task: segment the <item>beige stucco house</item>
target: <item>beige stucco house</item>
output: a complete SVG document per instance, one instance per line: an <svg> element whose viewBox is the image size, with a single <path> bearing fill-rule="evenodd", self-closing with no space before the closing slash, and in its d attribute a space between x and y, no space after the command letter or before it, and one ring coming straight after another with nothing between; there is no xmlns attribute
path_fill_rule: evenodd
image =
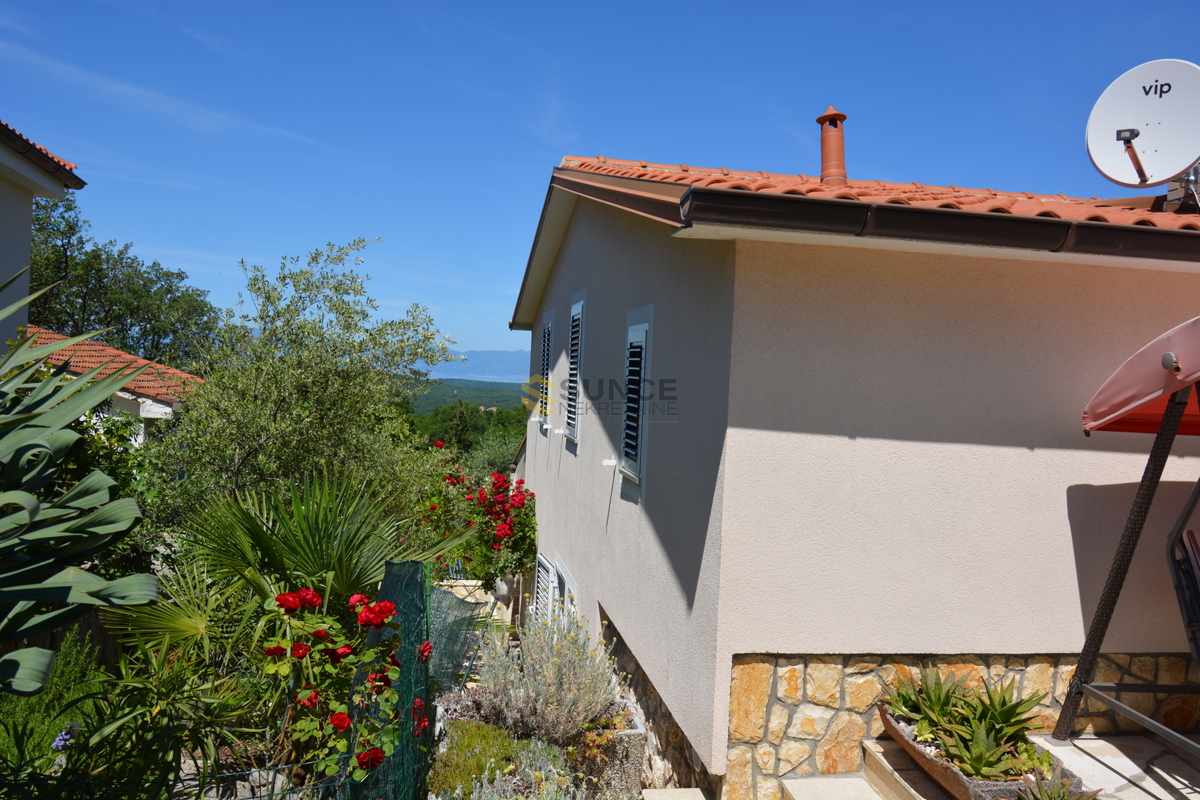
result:
<svg viewBox="0 0 1200 800"><path fill-rule="evenodd" d="M31 254L32 204L34 197L64 197L66 189L81 189L87 184L75 174L76 165L62 159L28 139L7 124L0 122L0 283L29 265ZM0 295L0 307L4 307L26 296L29 290L28 273ZM13 329L27 324L27 311L23 309L5 322Z"/></svg>
<svg viewBox="0 0 1200 800"><path fill-rule="evenodd" d="M1114 201L843 179L827 163L824 178L568 156L554 171L511 327L532 332L532 374L544 376L548 397L531 417L523 469L537 500L542 594L570 594L577 608L619 638L622 660L649 719L653 755L646 778L653 785L720 784L726 798L778 798L780 778L861 769L861 738L880 733L873 705L887 684L921 661L968 671L972 679L1015 677L1024 695L1046 693L1040 712L1053 725L1145 460L1148 440L1136 434L1083 435L1079 419L1086 402L1125 357L1158 334L1200 313L1200 215L1159 210L1151 197ZM1102 669L1170 683L1195 675L1162 553L1171 515L1200 469L1196 442L1178 443L1106 642ZM1200 699L1134 696L1175 727L1196 729ZM1078 718L1079 730L1108 731L1126 723L1090 705Z"/></svg>

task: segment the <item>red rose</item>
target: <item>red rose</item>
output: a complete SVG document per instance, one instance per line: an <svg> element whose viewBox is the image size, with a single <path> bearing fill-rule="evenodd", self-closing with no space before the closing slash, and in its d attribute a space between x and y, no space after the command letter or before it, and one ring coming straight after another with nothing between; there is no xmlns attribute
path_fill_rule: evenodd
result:
<svg viewBox="0 0 1200 800"><path fill-rule="evenodd" d="M329 635L326 629L320 629L313 632L312 635L313 637L318 639L325 640L329 638Z"/></svg>
<svg viewBox="0 0 1200 800"><path fill-rule="evenodd" d="M340 664L343 658L353 653L353 648L348 645L344 645L338 648L325 648L321 652L328 657L333 666Z"/></svg>
<svg viewBox="0 0 1200 800"><path fill-rule="evenodd" d="M429 721L427 716L415 716L413 734L414 737L420 737L429 726Z"/></svg>
<svg viewBox="0 0 1200 800"><path fill-rule="evenodd" d="M369 597L361 594L356 594L349 597L348 606L352 609L362 605L370 603Z"/></svg>
<svg viewBox="0 0 1200 800"><path fill-rule="evenodd" d="M352 721L348 715L343 712L339 712L332 715L329 721L332 726L340 733L345 731L352 725Z"/></svg>
<svg viewBox="0 0 1200 800"><path fill-rule="evenodd" d="M302 588L296 593L302 605L313 607L319 607L322 603L322 599L319 593L310 588Z"/></svg>
<svg viewBox="0 0 1200 800"><path fill-rule="evenodd" d="M283 610L285 614L290 614L295 612L302 604L300 597L297 593L283 593L276 596L277 605Z"/></svg>
<svg viewBox="0 0 1200 800"><path fill-rule="evenodd" d="M302 706L309 707L315 706L320 700L319 695L317 690L314 689L309 691L308 695L304 697L297 696L297 703Z"/></svg>
<svg viewBox="0 0 1200 800"><path fill-rule="evenodd" d="M279 657L287 654L287 648L277 645L268 648L264 651L264 655L268 657Z"/></svg>
<svg viewBox="0 0 1200 800"><path fill-rule="evenodd" d="M415 697L412 702L412 707L414 711L419 712L424 710L425 704L423 700L419 697Z"/></svg>
<svg viewBox="0 0 1200 800"><path fill-rule="evenodd" d="M294 658L303 658L308 655L311 649L309 645L302 643L294 643L291 649L291 653Z"/></svg>
<svg viewBox="0 0 1200 800"><path fill-rule="evenodd" d="M417 648L417 659L418 663L425 663L428 659L432 651L432 645L430 641L426 640Z"/></svg>
<svg viewBox="0 0 1200 800"><path fill-rule="evenodd" d="M357 620L360 625L377 629L381 628L395 612L394 602L386 601L380 601L360 609Z"/></svg>
<svg viewBox="0 0 1200 800"><path fill-rule="evenodd" d="M445 447L444 442L440 441L435 441L434 445L435 445L436 448L441 449Z"/></svg>
<svg viewBox="0 0 1200 800"><path fill-rule="evenodd" d="M359 768L366 770L372 770L378 768L382 763L384 757L384 753L379 747L374 747L356 754L356 760Z"/></svg>
<svg viewBox="0 0 1200 800"><path fill-rule="evenodd" d="M430 510L437 510L439 506L432 504L429 507Z"/></svg>
<svg viewBox="0 0 1200 800"><path fill-rule="evenodd" d="M493 550L500 550L501 548L499 544L493 544L492 547Z"/></svg>

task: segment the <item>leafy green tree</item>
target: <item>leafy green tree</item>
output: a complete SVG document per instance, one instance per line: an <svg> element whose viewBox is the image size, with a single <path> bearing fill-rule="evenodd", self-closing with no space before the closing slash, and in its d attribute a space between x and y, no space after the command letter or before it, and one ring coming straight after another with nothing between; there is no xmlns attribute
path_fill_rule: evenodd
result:
<svg viewBox="0 0 1200 800"><path fill-rule="evenodd" d="M35 291L58 282L59 286L30 304L30 322L68 336L109 328L103 339L112 347L179 368L190 368L214 334L220 315L207 299L207 292L187 285L185 272L166 269L157 261L147 264L131 253L131 243L118 247L115 241L97 243L89 234L90 223L83 219L72 193L64 199L37 199L34 205L30 288Z"/></svg>
<svg viewBox="0 0 1200 800"><path fill-rule="evenodd" d="M426 309L415 304L401 320L375 320L377 305L365 292L365 277L350 269L362 262L356 255L367 243L362 238L344 246L327 245L303 258L286 258L273 275L261 266L243 266L252 307L227 312L212 347L204 355L207 382L192 391L179 422L151 445L163 499L155 506L154 519L160 524L176 526L201 503L216 494L261 489L323 469L355 468L376 476L396 476L399 456L411 437L400 400L424 390L428 366L454 359Z"/></svg>

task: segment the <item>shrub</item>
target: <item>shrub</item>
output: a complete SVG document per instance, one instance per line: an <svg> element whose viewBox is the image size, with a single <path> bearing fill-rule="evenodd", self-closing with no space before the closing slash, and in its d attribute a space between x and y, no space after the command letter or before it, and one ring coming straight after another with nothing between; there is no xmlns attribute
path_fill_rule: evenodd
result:
<svg viewBox="0 0 1200 800"><path fill-rule="evenodd" d="M64 640L57 651L55 667L43 692L28 698L0 693L0 721L22 721L28 723L23 737L18 736L18 730L6 726L0 729L0 770L7 776L14 772L17 764L31 760L52 763L57 754L50 746L68 726L70 721L79 719L90 709L88 702L76 712L58 718L57 712L67 704L84 696L95 689L95 681L107 676L99 666L97 650L79 628L75 628Z"/></svg>
<svg viewBox="0 0 1200 800"><path fill-rule="evenodd" d="M561 742L579 732L616 698L617 685L613 659L598 646L593 646L585 628L584 618L561 610L549 620L529 620L522 628L520 648L511 647L506 636L492 637L485 644L479 691L482 711L489 720L521 734Z"/></svg>

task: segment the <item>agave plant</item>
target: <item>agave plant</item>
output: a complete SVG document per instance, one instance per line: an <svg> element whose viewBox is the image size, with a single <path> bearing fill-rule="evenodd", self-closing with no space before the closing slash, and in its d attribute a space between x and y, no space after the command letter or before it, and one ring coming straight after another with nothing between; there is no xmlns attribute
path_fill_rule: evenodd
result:
<svg viewBox="0 0 1200 800"><path fill-rule="evenodd" d="M979 780L996 780L1005 778L1017 764L1017 760L1008 744L998 740L983 722L973 721L969 731L965 736L955 732L939 731L938 736L945 756L967 777Z"/></svg>
<svg viewBox="0 0 1200 800"><path fill-rule="evenodd" d="M72 380L63 364L39 382L35 377L46 373L48 357L95 334L87 334L40 347L28 336L9 348L0 365L0 642L19 640L69 624L96 605L132 605L153 602L157 593L154 575L134 575L107 582L77 566L126 536L142 517L134 500L111 498L113 481L97 470L69 488L56 485L61 467L82 443L81 436L65 427L105 400L141 372L98 378L106 364ZM29 695L41 691L49 674L54 654L42 648L27 647L0 657L0 690ZM1 321L45 291L45 289L0 311ZM16 275L0 285L0 293L14 283Z"/></svg>
<svg viewBox="0 0 1200 800"><path fill-rule="evenodd" d="M992 732L998 741L1008 744L1015 744L1025 741L1026 734L1040 727L1037 716L1029 713L1035 707L1046 697L1042 693L1019 701L1015 699L1015 680L1001 686L986 685L985 695L979 697L976 706L980 719Z"/></svg>
<svg viewBox="0 0 1200 800"><path fill-rule="evenodd" d="M1060 765L1056 765L1048 778L1043 780L1035 775L1026 775L1021 777L1025 785L1018 792L1019 796L1028 800L1094 800L1100 794L1100 790L1088 792L1076 792L1071 785L1071 781L1062 777Z"/></svg>

